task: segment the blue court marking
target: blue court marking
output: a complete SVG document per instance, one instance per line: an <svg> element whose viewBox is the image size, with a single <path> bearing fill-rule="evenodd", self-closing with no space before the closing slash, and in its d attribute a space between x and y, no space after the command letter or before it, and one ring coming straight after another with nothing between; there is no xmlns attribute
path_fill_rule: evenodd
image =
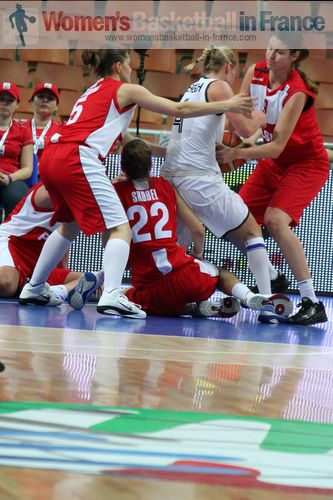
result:
<svg viewBox="0 0 333 500"><path fill-rule="evenodd" d="M144 451L134 449L135 443L135 436L131 435L131 445L126 450L114 447L111 443L105 443L105 449L83 446L73 446L72 444L65 446L49 445L36 441L31 444L23 442L17 444L13 443L5 443L0 441L0 448L4 449L14 449L27 450L36 449L51 452L58 452L56 451L80 453L79 452L90 454L92 453L99 454L121 455L126 456L130 455L140 457L157 457L176 460L213 460L220 461L222 460L236 462L244 462L244 459L242 459L235 457L216 455L203 455L191 453L164 452ZM69 432L65 439L68 440L72 437ZM118 460L116 463L124 465ZM30 438L34 438L33 433ZM26 435L30 435L29 431ZM73 459L73 457L69 457L69 459Z"/></svg>
<svg viewBox="0 0 333 500"><path fill-rule="evenodd" d="M247 470L218 467L212 468L201 466L185 466L181 465L171 466L167 465L163 466L146 465L129 463L122 463L115 461L100 462L80 459L76 460L72 459L62 459L44 458L28 457L29 462L37 464L45 462L48 464L81 464L85 466L89 465L103 467L103 468L112 466L116 466L117 468L124 467L131 469L135 469L157 471L182 472L187 472L196 474L201 473L213 474L234 475L238 476L243 475L248 475L251 473ZM5 460L9 462L21 461L24 457L18 456L12 456L0 455L0 460Z"/></svg>
<svg viewBox="0 0 333 500"><path fill-rule="evenodd" d="M91 330L101 332L122 332L127 333L184 337L248 341L302 345L333 347L333 299L329 297L320 298L324 302L329 320L328 322L312 326L298 326L285 324L271 325L259 324L257 320L258 312L242 309L238 315L228 320L217 318L205 319L185 317L172 318L149 317L144 320L140 320L107 316L97 313L95 304L89 304L81 311L73 311L67 303L58 308L38 306L21 306L13 299L0 299L0 324L43 327L48 328ZM290 296L294 304L300 300L298 296Z"/></svg>

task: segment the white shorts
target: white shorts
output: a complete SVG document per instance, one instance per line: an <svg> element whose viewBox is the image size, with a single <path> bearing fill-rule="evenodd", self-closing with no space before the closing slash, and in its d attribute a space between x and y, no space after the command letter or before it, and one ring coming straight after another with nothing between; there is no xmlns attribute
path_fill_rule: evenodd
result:
<svg viewBox="0 0 333 500"><path fill-rule="evenodd" d="M219 238L240 227L247 220L249 213L249 209L239 195L233 191L226 185L221 176L197 177L178 177L168 178L196 215L207 228L218 238ZM187 230L180 226L177 234L180 238L179 242L185 246L188 241Z"/></svg>
<svg viewBox="0 0 333 500"><path fill-rule="evenodd" d="M12 257L9 250L8 239L7 237L0 237L0 267L4 266L8 266L15 267L15 265Z"/></svg>

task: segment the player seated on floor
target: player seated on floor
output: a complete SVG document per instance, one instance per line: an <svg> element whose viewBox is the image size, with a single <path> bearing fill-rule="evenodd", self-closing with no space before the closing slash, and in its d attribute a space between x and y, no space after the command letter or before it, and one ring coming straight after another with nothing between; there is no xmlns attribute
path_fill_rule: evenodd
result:
<svg viewBox="0 0 333 500"><path fill-rule="evenodd" d="M132 231L132 242L129 263L132 269L132 286L125 291L128 299L138 304L150 315L171 316L190 314L197 316L215 316L230 317L238 312L241 302L252 309L269 311L271 315L265 315L265 322L285 320L292 311L292 304L286 296L282 295L267 296L253 293L229 271L221 269L202 259L205 233L203 226L185 202L168 181L160 177L150 177L151 161L151 151L148 145L140 140L133 140L125 145L121 157L121 166L127 180L113 184L127 214ZM94 286L94 279L88 273L80 279L78 287L71 292L69 301L73 308L79 309L83 307L89 288ZM176 235L177 216L190 228L194 248L188 256L185 247L179 246ZM208 300L217 289L232 297L225 298L218 302L212 302Z"/></svg>
<svg viewBox="0 0 333 500"><path fill-rule="evenodd" d="M31 275L43 246L48 236L57 228L59 224L50 226L50 221L53 214L53 209L47 192L42 183L37 183L19 203L0 227L0 298L6 298L18 295L23 285ZM54 292L55 296L51 305L60 305L68 296L68 292L74 288L82 274L59 266L52 271L49 278L49 284ZM102 272L97 272L96 277L96 282L99 287L103 279Z"/></svg>

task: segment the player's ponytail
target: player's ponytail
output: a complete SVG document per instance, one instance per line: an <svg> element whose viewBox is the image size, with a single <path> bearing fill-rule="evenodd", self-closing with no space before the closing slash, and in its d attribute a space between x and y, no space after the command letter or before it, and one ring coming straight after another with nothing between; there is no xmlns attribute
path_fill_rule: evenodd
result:
<svg viewBox="0 0 333 500"><path fill-rule="evenodd" d="M204 72L217 72L226 64L231 64L236 67L237 63L237 59L232 49L226 46L217 47L213 45L211 45L206 48L198 58L184 68L185 73L189 73L199 62L203 61Z"/></svg>
<svg viewBox="0 0 333 500"><path fill-rule="evenodd" d="M304 81L308 89L312 91L315 95L317 95L319 91L319 87L317 83L306 75L306 73L302 71L299 67L299 64L309 56L309 50L307 49L301 49L299 50L300 54L299 56L294 63L294 67L295 69L300 75ZM293 53L297 51L296 50L292 50L289 52Z"/></svg>
<svg viewBox="0 0 333 500"><path fill-rule="evenodd" d="M82 60L85 65L89 65L93 67L96 74L100 77L104 77L112 74L113 69L113 65L118 62L122 62L128 58L129 54L128 50L124 49L115 50L111 49L104 49L96 50L84 49L82 53Z"/></svg>

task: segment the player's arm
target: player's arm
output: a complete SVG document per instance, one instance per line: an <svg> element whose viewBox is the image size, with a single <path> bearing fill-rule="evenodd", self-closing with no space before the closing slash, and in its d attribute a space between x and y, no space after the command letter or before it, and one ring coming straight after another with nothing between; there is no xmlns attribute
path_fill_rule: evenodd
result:
<svg viewBox="0 0 333 500"><path fill-rule="evenodd" d="M229 111L236 113L242 113L250 115L253 109L254 98L247 96L236 95L226 100L206 103L192 102L176 102L153 94L145 88L136 84L122 84L117 91L117 97L119 105L121 109L131 104L136 104L151 111L167 115L185 118L200 116L210 114L221 113Z"/></svg>
<svg viewBox="0 0 333 500"><path fill-rule="evenodd" d="M27 180L31 176L33 168L33 145L31 144L22 147L20 159L20 168L11 175L12 181L23 180Z"/></svg>
<svg viewBox="0 0 333 500"><path fill-rule="evenodd" d="M164 157L165 157L166 153L166 147L155 144L145 140L140 137L140 140L142 140L150 147L153 156ZM121 141L121 145L123 146L129 142L138 138L127 132L126 133Z"/></svg>
<svg viewBox="0 0 333 500"><path fill-rule="evenodd" d="M240 114L229 112L226 113L226 117L233 130L239 135L243 137L250 137L261 127L266 123L266 118L264 113L256 111L253 111L251 117L248 118ZM229 84L223 81L215 81L208 86L208 100L211 102L219 101L232 98L233 92Z"/></svg>
<svg viewBox="0 0 333 500"><path fill-rule="evenodd" d="M275 159L282 153L299 119L306 102L307 96L302 92L297 92L291 96L284 106L273 133L272 141L263 145L254 146L244 149L238 150L231 148L225 148L222 152L223 162L228 162L237 159L257 159L270 158Z"/></svg>
<svg viewBox="0 0 333 500"><path fill-rule="evenodd" d="M193 248L191 252L191 255L198 258L202 258L204 245L205 235L205 230L202 224L185 201L179 194L175 189L176 197L176 203L177 215L181 220L190 230L193 243Z"/></svg>

